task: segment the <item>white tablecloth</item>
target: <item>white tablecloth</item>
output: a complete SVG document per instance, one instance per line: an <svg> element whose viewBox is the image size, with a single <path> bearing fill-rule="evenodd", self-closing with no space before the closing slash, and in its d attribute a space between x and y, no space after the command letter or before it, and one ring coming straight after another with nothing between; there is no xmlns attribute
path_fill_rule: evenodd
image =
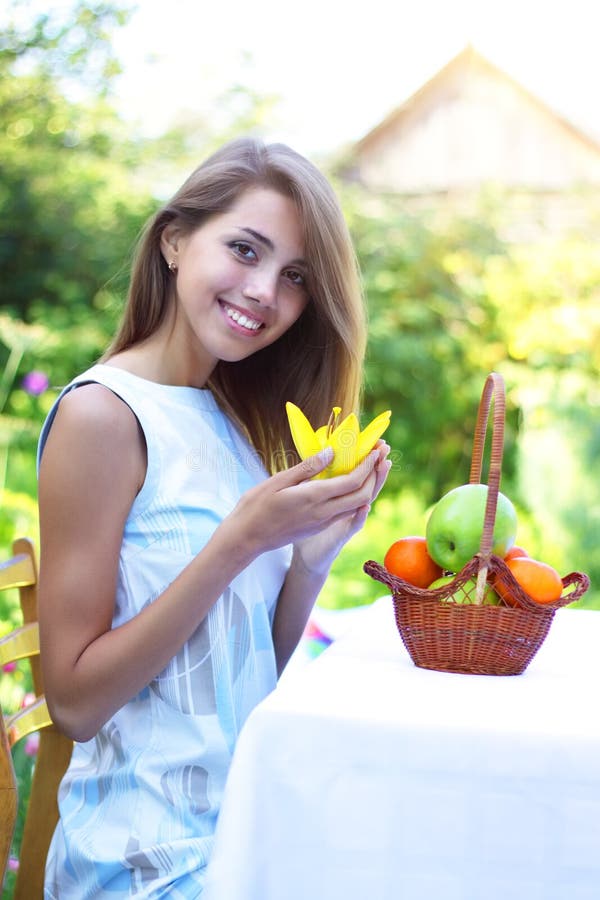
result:
<svg viewBox="0 0 600 900"><path fill-rule="evenodd" d="M295 671L252 713L240 736L226 790L205 900L600 900L600 721L599 708L600 612L563 609L556 614L549 636L523 675L506 677L447 674L415 668L396 632L391 599L385 597L356 618L352 628L312 663Z"/></svg>

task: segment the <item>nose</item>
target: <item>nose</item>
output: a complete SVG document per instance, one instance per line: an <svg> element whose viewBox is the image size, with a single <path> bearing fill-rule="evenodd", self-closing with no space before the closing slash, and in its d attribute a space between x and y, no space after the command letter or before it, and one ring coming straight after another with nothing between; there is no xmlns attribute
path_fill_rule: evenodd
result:
<svg viewBox="0 0 600 900"><path fill-rule="evenodd" d="M266 271L259 272L255 269L242 290L242 294L246 299L253 300L262 306L270 307L275 305L277 297L277 286L278 280L276 276Z"/></svg>

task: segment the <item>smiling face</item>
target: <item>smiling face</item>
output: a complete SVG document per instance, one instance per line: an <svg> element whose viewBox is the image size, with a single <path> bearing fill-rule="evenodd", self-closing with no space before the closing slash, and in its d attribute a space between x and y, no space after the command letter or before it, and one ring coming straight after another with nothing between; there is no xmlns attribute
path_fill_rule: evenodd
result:
<svg viewBox="0 0 600 900"><path fill-rule="evenodd" d="M181 380L188 383L204 384L218 361L238 361L273 343L299 319L308 301L306 285L307 267L304 257L302 226L295 204L290 198L272 189L256 187L245 190L227 212L212 216L199 228L188 234L181 233L175 224L166 227L162 236L161 249L167 264L177 266L174 275L174 303L162 333L171 359L177 360Z"/></svg>

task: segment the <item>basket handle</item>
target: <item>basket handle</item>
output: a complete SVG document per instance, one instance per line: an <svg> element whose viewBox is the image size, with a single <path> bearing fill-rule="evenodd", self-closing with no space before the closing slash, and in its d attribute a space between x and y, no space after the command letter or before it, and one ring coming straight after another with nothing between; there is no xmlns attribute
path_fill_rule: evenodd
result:
<svg viewBox="0 0 600 900"><path fill-rule="evenodd" d="M506 404L504 380L500 374L493 372L486 379L479 406L474 438L469 484L481 483L483 455L492 396L494 397L491 452L488 476L488 489L479 557L480 561L477 581L476 602L480 604L483 600L488 569L493 543L493 536L503 456L505 411Z"/></svg>

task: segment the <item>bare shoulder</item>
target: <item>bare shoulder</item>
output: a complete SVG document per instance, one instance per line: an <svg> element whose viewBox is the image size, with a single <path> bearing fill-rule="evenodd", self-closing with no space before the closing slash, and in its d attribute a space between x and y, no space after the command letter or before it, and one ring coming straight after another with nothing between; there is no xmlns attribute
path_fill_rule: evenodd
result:
<svg viewBox="0 0 600 900"><path fill-rule="evenodd" d="M97 383L89 383L70 391L61 399L47 440L42 459L42 469L51 463L60 465L67 461L72 474L74 466L88 473L93 469L99 476L102 471L113 473L111 478L121 472L124 479L136 482L138 490L145 476L146 456L145 442L137 419L130 407L108 388Z"/></svg>
<svg viewBox="0 0 600 900"><path fill-rule="evenodd" d="M129 406L110 389L98 383L88 383L80 386L70 391L62 398L57 411L56 420L66 427L73 426L80 428L95 430L102 433L109 429L116 434L135 434L138 429L137 419Z"/></svg>

